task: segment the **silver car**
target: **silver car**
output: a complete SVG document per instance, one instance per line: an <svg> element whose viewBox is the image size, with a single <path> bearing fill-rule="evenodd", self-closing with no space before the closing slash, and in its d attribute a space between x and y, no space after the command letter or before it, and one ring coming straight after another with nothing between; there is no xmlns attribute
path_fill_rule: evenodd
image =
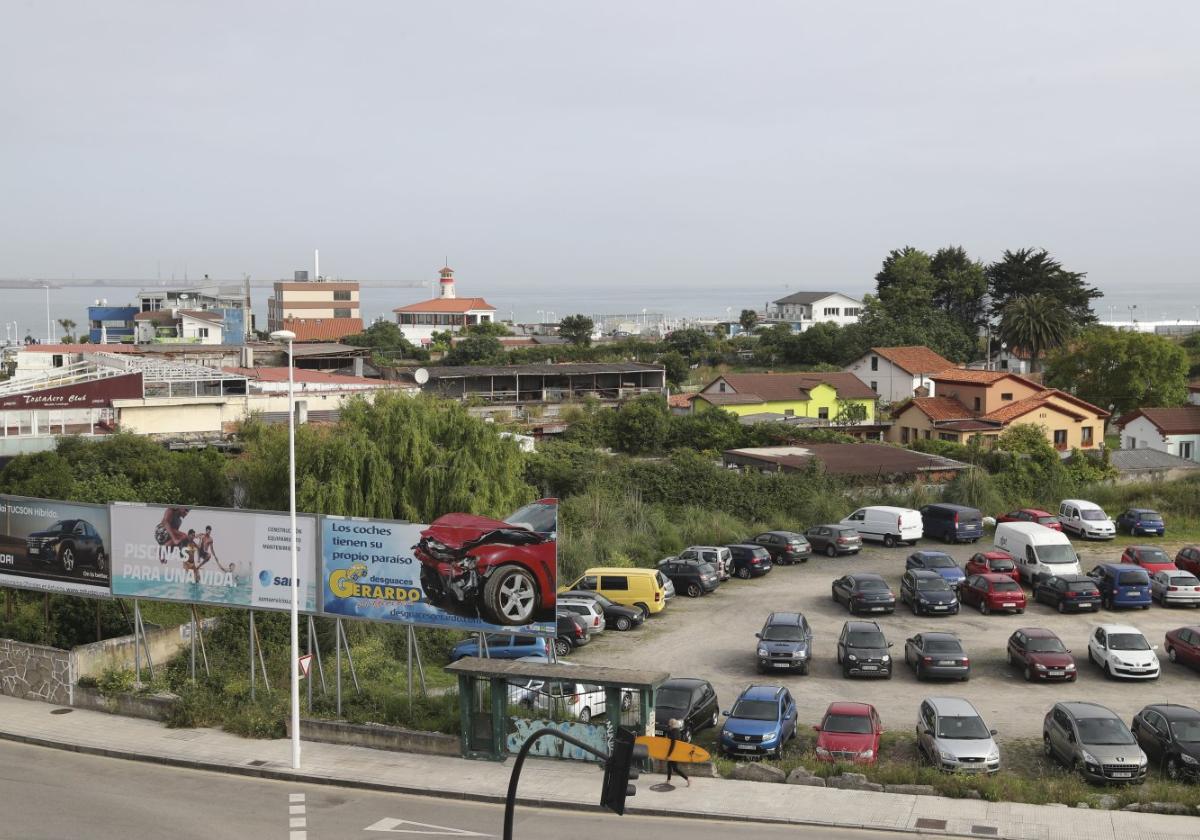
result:
<svg viewBox="0 0 1200 840"><path fill-rule="evenodd" d="M1181 605L1196 607L1200 605L1200 580L1189 572L1176 570L1161 570L1152 576L1150 584L1152 600L1156 600L1164 606Z"/></svg>
<svg viewBox="0 0 1200 840"><path fill-rule="evenodd" d="M1043 748L1046 756L1081 774L1085 780L1102 783L1141 783L1145 781L1148 762L1147 758L1129 729L1118 715L1104 706L1088 702L1059 702L1045 715L1043 727Z"/></svg>
<svg viewBox="0 0 1200 840"><path fill-rule="evenodd" d="M949 772L994 773L1000 769L1000 750L993 737L997 731L989 729L973 705L965 699L950 697L930 697L921 702L916 728L918 752L933 767Z"/></svg>

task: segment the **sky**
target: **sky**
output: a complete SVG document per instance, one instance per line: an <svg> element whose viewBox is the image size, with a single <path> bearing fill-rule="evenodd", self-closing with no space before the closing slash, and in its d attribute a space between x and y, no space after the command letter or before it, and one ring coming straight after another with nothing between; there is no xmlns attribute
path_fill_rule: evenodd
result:
<svg viewBox="0 0 1200 840"><path fill-rule="evenodd" d="M492 287L623 293L648 287L667 293L733 287L866 291L888 249L958 244L988 262L1008 248L1043 246L1118 301L1149 293L1200 298L1194 254L1196 197L1200 190L1200 3L853 2L494 2L289 2L12 0L0 14L0 278L200 276L275 279L309 266L319 247L323 274L401 284L428 281L447 257L458 273L461 294L485 294Z"/></svg>

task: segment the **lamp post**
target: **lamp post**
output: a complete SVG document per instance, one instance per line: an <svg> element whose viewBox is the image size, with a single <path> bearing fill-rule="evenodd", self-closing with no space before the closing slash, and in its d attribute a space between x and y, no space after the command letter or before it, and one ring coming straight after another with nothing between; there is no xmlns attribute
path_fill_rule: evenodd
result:
<svg viewBox="0 0 1200 840"><path fill-rule="evenodd" d="M300 753L299 635L298 628L299 594L298 542L296 500L295 410L294 387L294 361L293 344L297 334L289 330L276 330L269 335L273 341L286 342L288 353L289 460L290 529L291 533L290 545L291 557L290 579L291 583L290 616L290 677L292 741L292 769L300 769Z"/></svg>

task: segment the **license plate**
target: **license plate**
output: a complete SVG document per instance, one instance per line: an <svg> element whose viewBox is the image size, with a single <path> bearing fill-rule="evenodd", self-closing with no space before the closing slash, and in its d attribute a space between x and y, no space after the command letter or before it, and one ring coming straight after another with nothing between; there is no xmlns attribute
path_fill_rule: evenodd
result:
<svg viewBox="0 0 1200 840"><path fill-rule="evenodd" d="M1013 603L1003 603L1002 606L1004 608L1015 608L1017 604Z"/></svg>
<svg viewBox="0 0 1200 840"><path fill-rule="evenodd" d="M741 750L752 750L756 749L755 745L747 744L737 744L737 748Z"/></svg>
<svg viewBox="0 0 1200 840"><path fill-rule="evenodd" d="M938 666L954 666L960 664L953 660L943 660L938 662Z"/></svg>
<svg viewBox="0 0 1200 840"><path fill-rule="evenodd" d="M944 610L948 609L948 605L935 605L931 607L931 609L936 610Z"/></svg>
<svg viewBox="0 0 1200 840"><path fill-rule="evenodd" d="M1136 591L1127 591L1125 594L1132 597L1137 595L1140 594Z"/></svg>
<svg viewBox="0 0 1200 840"><path fill-rule="evenodd" d="M1066 671L1061 670L1052 670L1048 671L1048 676L1064 676Z"/></svg>
<svg viewBox="0 0 1200 840"><path fill-rule="evenodd" d="M860 670L867 671L874 671L879 668L875 665L863 665Z"/></svg>
<svg viewBox="0 0 1200 840"><path fill-rule="evenodd" d="M791 663L777 662L778 663L773 663L773 667L778 668L789 668Z"/></svg>
<svg viewBox="0 0 1200 840"><path fill-rule="evenodd" d="M1133 773L1124 772L1119 773L1113 773L1112 776L1114 778L1131 778Z"/></svg>
<svg viewBox="0 0 1200 840"><path fill-rule="evenodd" d="M875 606L870 608L870 611L876 611L881 612L885 610L885 607L881 606Z"/></svg>

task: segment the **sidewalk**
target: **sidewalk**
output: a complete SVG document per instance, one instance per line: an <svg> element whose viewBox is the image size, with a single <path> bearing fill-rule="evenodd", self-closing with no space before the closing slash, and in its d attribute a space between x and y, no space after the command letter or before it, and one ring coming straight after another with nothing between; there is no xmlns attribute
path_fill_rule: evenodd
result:
<svg viewBox="0 0 1200 840"><path fill-rule="evenodd" d="M0 738L95 754L262 777L485 801L504 801L512 761L503 764L304 742L301 771L290 770L290 741L249 740L211 729L168 729L156 722L82 710L54 716L52 705L0 696ZM643 775L628 811L648 815L802 824L1025 840L1194 840L1200 832L1200 818L953 799L702 778L666 794L648 789L661 778ZM529 759L522 774L519 797L523 804L573 809L598 807L602 772L595 764Z"/></svg>

